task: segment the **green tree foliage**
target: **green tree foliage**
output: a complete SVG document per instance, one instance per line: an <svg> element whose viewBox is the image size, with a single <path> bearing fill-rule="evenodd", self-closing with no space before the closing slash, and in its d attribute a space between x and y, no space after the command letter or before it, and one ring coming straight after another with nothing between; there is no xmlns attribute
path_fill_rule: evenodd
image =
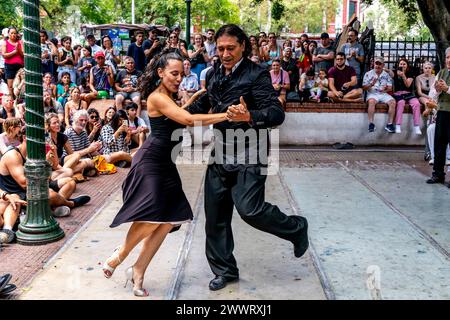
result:
<svg viewBox="0 0 450 320"><path fill-rule="evenodd" d="M0 11L0 28L2 29L7 27L14 26L20 28L22 27L23 19L21 14L22 10L22 0L1 0Z"/></svg>

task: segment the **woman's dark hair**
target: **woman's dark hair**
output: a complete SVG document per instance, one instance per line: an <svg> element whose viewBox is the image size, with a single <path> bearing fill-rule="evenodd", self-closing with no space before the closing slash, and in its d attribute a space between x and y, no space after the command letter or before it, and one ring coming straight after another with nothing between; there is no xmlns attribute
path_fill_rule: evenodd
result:
<svg viewBox="0 0 450 320"><path fill-rule="evenodd" d="M399 65L401 61L404 61L406 63L407 67L405 71L408 71L410 68L410 63L407 59L406 57L400 57L400 59L399 59L397 64L396 69L399 70Z"/></svg>
<svg viewBox="0 0 450 320"><path fill-rule="evenodd" d="M111 46L113 46L112 40L110 36L108 35L104 35L101 39L101 44L103 49L105 49L105 46L103 44L105 38L108 38L111 42Z"/></svg>
<svg viewBox="0 0 450 320"><path fill-rule="evenodd" d="M158 69L160 68L164 69L168 64L169 60L177 60L183 62L183 58L177 53L173 52L168 52L165 50L160 54L155 56L149 63L146 67L143 75L139 77L137 89L145 100L158 86L160 82L160 78L158 74Z"/></svg>
<svg viewBox="0 0 450 320"><path fill-rule="evenodd" d="M309 68L307 72L306 71L306 76L315 76L315 72L313 68Z"/></svg>
<svg viewBox="0 0 450 320"><path fill-rule="evenodd" d="M58 39L54 38L53 37L50 41L57 47L58 47Z"/></svg>
<svg viewBox="0 0 450 320"><path fill-rule="evenodd" d="M64 41L65 42L69 40L71 41L69 42L72 42L72 38L69 36L64 36L61 40L61 44L64 45Z"/></svg>
<svg viewBox="0 0 450 320"><path fill-rule="evenodd" d="M63 72L61 75L61 77L58 83L61 84L63 84L62 80L64 76L67 76L65 75L69 76L69 82L70 80L69 84L73 82L71 80L70 73L68 72Z"/></svg>
<svg viewBox="0 0 450 320"><path fill-rule="evenodd" d="M82 46L78 44L74 46L73 45L73 50L77 50L77 49L82 47Z"/></svg>
<svg viewBox="0 0 450 320"><path fill-rule="evenodd" d="M215 40L217 44L217 39L224 35L233 36L237 38L238 43L243 44L244 44L245 48L244 50L243 57L247 57L250 55L251 51L251 45L248 37L244 31L238 26L234 24L230 24L222 26L215 35Z"/></svg>
<svg viewBox="0 0 450 320"><path fill-rule="evenodd" d="M84 49L88 51L91 56L92 54L92 48L88 45L82 47L84 48Z"/></svg>
<svg viewBox="0 0 450 320"><path fill-rule="evenodd" d="M119 122L121 119L124 120L128 120L128 116L126 112L124 110L120 109L114 115L109 123L109 124L113 129L115 133L119 127Z"/></svg>
<svg viewBox="0 0 450 320"><path fill-rule="evenodd" d="M14 31L18 32L18 29L15 27L13 26L9 26L11 27L8 27L8 33L12 30L16 30Z"/></svg>
<svg viewBox="0 0 450 320"><path fill-rule="evenodd" d="M48 34L46 30L45 29L41 29L43 30L40 30L40 33L44 35L47 41L48 39Z"/></svg>

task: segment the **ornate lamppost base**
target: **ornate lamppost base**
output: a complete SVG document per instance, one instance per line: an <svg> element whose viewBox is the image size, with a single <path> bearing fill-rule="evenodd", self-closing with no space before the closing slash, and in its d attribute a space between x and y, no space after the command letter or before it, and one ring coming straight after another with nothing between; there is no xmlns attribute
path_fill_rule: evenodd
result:
<svg viewBox="0 0 450 320"><path fill-rule="evenodd" d="M64 232L60 227L53 217L49 206L48 197L48 178L50 171L50 167L46 160L27 160L25 167L25 173L28 180L27 197L27 214L25 219L19 226L19 230L16 235L18 243L25 245L40 245L56 241L64 237Z"/></svg>

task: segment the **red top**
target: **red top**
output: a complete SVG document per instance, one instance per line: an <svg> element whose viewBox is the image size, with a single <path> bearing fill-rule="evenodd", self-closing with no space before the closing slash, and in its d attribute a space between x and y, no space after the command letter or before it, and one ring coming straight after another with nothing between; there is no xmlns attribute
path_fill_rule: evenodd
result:
<svg viewBox="0 0 450 320"><path fill-rule="evenodd" d="M24 57L17 53L13 57L7 58L5 58L5 63L8 64L19 64L23 66L24 64ZM14 51L15 50L15 46L8 41L10 40L7 40L5 41L6 45L6 53L9 53ZM19 46L22 47L22 43L23 42L19 41Z"/></svg>

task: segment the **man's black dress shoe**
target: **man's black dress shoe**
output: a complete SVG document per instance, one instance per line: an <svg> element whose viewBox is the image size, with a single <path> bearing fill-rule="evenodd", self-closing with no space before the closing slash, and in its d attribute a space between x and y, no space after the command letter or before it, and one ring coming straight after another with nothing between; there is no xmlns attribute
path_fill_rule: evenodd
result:
<svg viewBox="0 0 450 320"><path fill-rule="evenodd" d="M11 280L12 276L11 274L5 274L1 276L0 277L0 292L4 289L9 282Z"/></svg>
<svg viewBox="0 0 450 320"><path fill-rule="evenodd" d="M429 184L444 183L446 178L442 177L433 176L427 180L426 183Z"/></svg>
<svg viewBox="0 0 450 320"><path fill-rule="evenodd" d="M304 225L304 226L301 231L300 237L297 242L294 242L294 253L295 257L299 258L304 255L309 246L308 235L307 233L308 225L306 218L299 216L292 216L297 219L302 221Z"/></svg>
<svg viewBox="0 0 450 320"><path fill-rule="evenodd" d="M228 283L238 281L238 278L229 278L227 279L226 277L218 275L214 279L210 281L209 285L209 289L213 291L219 290L225 287Z"/></svg>

